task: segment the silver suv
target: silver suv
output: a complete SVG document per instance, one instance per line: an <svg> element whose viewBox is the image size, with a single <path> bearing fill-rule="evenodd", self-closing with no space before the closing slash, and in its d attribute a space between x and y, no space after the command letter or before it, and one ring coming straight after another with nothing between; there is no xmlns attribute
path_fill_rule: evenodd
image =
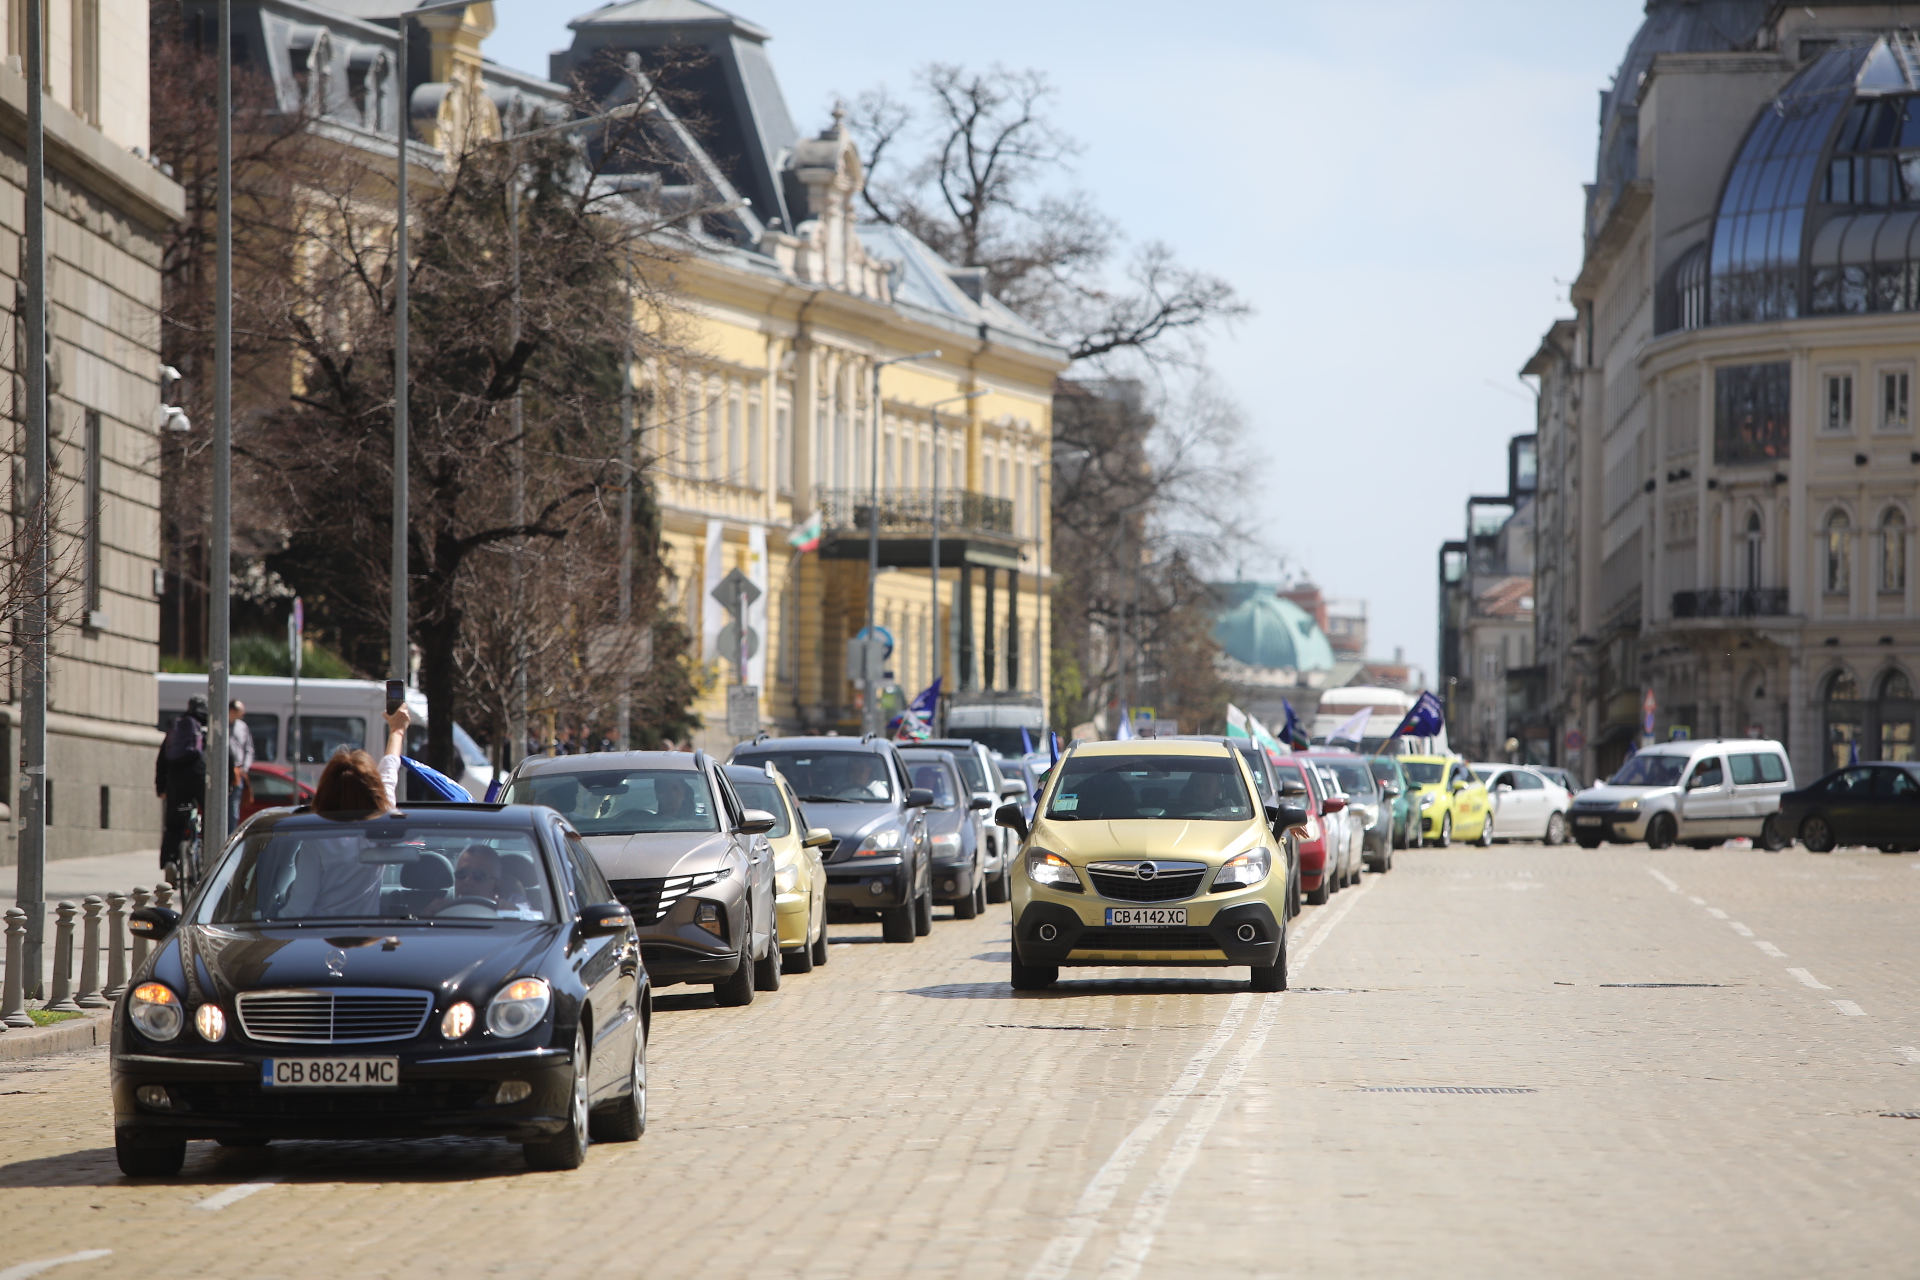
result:
<svg viewBox="0 0 1920 1280"><path fill-rule="evenodd" d="M1775 740L1741 739L1680 741L1649 746L1629 758L1607 782L1580 792L1573 801L1572 822L1575 839L1582 848L1595 849L1604 841L1623 843L1643 841L1656 850L1680 843L1707 849L1735 837L1749 837L1770 850L1784 849L1788 838L1773 820L1783 795L1794 787L1786 750Z"/></svg>

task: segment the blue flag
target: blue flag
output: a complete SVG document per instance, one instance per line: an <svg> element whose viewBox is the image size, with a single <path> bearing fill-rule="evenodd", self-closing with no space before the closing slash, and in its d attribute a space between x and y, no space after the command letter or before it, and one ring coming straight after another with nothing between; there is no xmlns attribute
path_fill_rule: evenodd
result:
<svg viewBox="0 0 1920 1280"><path fill-rule="evenodd" d="M938 705L942 681L942 677L936 676L933 682L912 700L910 708L930 725L933 721Z"/></svg>
<svg viewBox="0 0 1920 1280"><path fill-rule="evenodd" d="M1032 755L1034 752L1034 747L1028 730L1025 726L1021 726L1022 755Z"/></svg>
<svg viewBox="0 0 1920 1280"><path fill-rule="evenodd" d="M463 787L444 774L414 759L402 756L401 763L419 777L422 781L439 799L460 803L472 803L472 797Z"/></svg>
<svg viewBox="0 0 1920 1280"><path fill-rule="evenodd" d="M1292 750L1306 750L1311 744L1310 739L1300 722L1296 712L1289 701L1283 699L1285 718L1280 737L1283 742Z"/></svg>
<svg viewBox="0 0 1920 1280"><path fill-rule="evenodd" d="M1443 707L1436 695L1430 691L1423 691L1393 733L1394 738L1405 736L1430 737L1437 735L1444 726Z"/></svg>

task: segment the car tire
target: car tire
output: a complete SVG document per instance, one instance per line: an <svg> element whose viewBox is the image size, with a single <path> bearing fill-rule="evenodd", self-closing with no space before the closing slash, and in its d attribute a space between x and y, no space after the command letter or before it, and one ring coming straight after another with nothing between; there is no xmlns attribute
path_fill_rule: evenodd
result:
<svg viewBox="0 0 1920 1280"><path fill-rule="evenodd" d="M1803 820L1799 833L1799 841L1810 852L1818 854L1830 853L1836 846L1837 840L1833 827L1825 815L1816 813Z"/></svg>
<svg viewBox="0 0 1920 1280"><path fill-rule="evenodd" d="M1663 850L1673 846L1677 837L1677 823L1670 813L1658 813L1651 818L1647 828L1645 842L1650 850Z"/></svg>
<svg viewBox="0 0 1920 1280"><path fill-rule="evenodd" d="M647 1118L646 1077L646 1047L644 1030L637 1028L629 1075L628 1092L591 1114L589 1124L589 1135L594 1142L629 1142L638 1140L645 1131Z"/></svg>
<svg viewBox="0 0 1920 1280"><path fill-rule="evenodd" d="M565 1171L579 1168L584 1162L589 1141L590 1061L586 1026L583 1022L576 1029L573 1058L574 1071L566 1120L562 1131L550 1138L523 1144L523 1157L530 1168L542 1171Z"/></svg>
<svg viewBox="0 0 1920 1280"><path fill-rule="evenodd" d="M1473 844L1480 848L1488 848L1493 844L1494 836L1494 825L1490 812L1483 819L1480 831Z"/></svg>
<svg viewBox="0 0 1920 1280"><path fill-rule="evenodd" d="M753 964L753 984L757 990L770 992L779 990L784 965L776 934L769 938L766 955Z"/></svg>
<svg viewBox="0 0 1920 1280"><path fill-rule="evenodd" d="M1763 850L1770 852L1779 852L1787 848L1791 841L1784 829L1784 824L1777 813L1768 816L1764 821L1758 843Z"/></svg>
<svg viewBox="0 0 1920 1280"><path fill-rule="evenodd" d="M781 966L784 973L801 974L811 972L815 963L811 945L804 942L801 946L781 953Z"/></svg>
<svg viewBox="0 0 1920 1280"><path fill-rule="evenodd" d="M911 902L898 907L881 909L882 937L885 943L911 944L917 935L915 926L916 904Z"/></svg>
<svg viewBox="0 0 1920 1280"><path fill-rule="evenodd" d="M1000 873L988 881L986 888L986 901L990 904L1001 904L1009 902L1011 897L1010 873L1004 866Z"/></svg>
<svg viewBox="0 0 1920 1280"><path fill-rule="evenodd" d="M1452 826L1451 813L1443 815L1442 823L1436 841L1437 847L1443 848L1450 848L1452 841Z"/></svg>
<svg viewBox="0 0 1920 1280"><path fill-rule="evenodd" d="M1390 871L1393 865L1393 852L1390 847L1383 855L1378 871L1382 873Z"/></svg>
<svg viewBox="0 0 1920 1280"><path fill-rule="evenodd" d="M1596 835L1576 834L1575 841L1579 847L1585 850L1593 850L1599 848L1603 841L1601 837Z"/></svg>
<svg viewBox="0 0 1920 1280"><path fill-rule="evenodd" d="M930 884L916 901L913 910L913 927L916 938L927 936L932 932L933 916L933 902Z"/></svg>
<svg viewBox="0 0 1920 1280"><path fill-rule="evenodd" d="M1424 819L1416 814L1409 822L1408 833L1404 848L1419 849L1425 847Z"/></svg>
<svg viewBox="0 0 1920 1280"><path fill-rule="evenodd" d="M828 935L826 921L822 919L819 925L819 935L810 945L813 966L817 968L827 964L830 956Z"/></svg>
<svg viewBox="0 0 1920 1280"><path fill-rule="evenodd" d="M1255 966L1250 969L1250 991L1257 993L1281 992L1288 989L1288 963L1286 939L1284 932L1276 961L1270 966Z"/></svg>
<svg viewBox="0 0 1920 1280"><path fill-rule="evenodd" d="M165 1135L156 1135L129 1128L115 1128L115 1152L118 1165L123 1174L132 1177L167 1177L179 1174L184 1164L186 1140Z"/></svg>
<svg viewBox="0 0 1920 1280"><path fill-rule="evenodd" d="M953 916L955 920L975 919L980 913L978 881L975 889L952 901Z"/></svg>
<svg viewBox="0 0 1920 1280"><path fill-rule="evenodd" d="M1559 813L1555 813L1550 816L1542 841L1547 845L1556 847L1565 843L1567 838L1567 826L1565 816Z"/></svg>
<svg viewBox="0 0 1920 1280"><path fill-rule="evenodd" d="M754 965L750 957L743 953L735 972L726 979L713 985L713 992L716 1003L723 1007L743 1007L753 1003L756 987Z"/></svg>
<svg viewBox="0 0 1920 1280"><path fill-rule="evenodd" d="M1308 905L1322 906L1327 904L1330 897L1332 876L1331 872L1323 872L1320 887L1313 890L1306 891L1305 900Z"/></svg>
<svg viewBox="0 0 1920 1280"><path fill-rule="evenodd" d="M1059 975L1059 965L1028 965L1021 961L1016 950L1012 955L1010 979L1013 989L1017 991L1031 991L1044 990L1055 982Z"/></svg>

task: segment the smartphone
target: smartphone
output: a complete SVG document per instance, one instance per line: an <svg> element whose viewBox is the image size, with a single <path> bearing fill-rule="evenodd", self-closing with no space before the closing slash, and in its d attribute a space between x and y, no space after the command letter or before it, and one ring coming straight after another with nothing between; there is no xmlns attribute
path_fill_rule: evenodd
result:
<svg viewBox="0 0 1920 1280"><path fill-rule="evenodd" d="M389 679L386 683L385 693L386 699L386 713L390 715L404 705L406 697L406 686L403 680Z"/></svg>

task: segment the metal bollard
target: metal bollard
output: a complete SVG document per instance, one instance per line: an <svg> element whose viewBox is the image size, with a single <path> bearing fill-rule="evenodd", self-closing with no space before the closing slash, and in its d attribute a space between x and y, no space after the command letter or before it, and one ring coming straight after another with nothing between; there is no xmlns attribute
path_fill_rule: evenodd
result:
<svg viewBox="0 0 1920 1280"><path fill-rule="evenodd" d="M116 893L107 895L108 960L107 985L104 994L110 1001L116 999L125 991L128 974L126 940L127 896Z"/></svg>
<svg viewBox="0 0 1920 1280"><path fill-rule="evenodd" d="M79 1012L80 1008L73 998L74 974L74 920L79 910L73 902L63 900L55 905L56 920L51 997L45 1007L49 1010L63 1012Z"/></svg>
<svg viewBox="0 0 1920 1280"><path fill-rule="evenodd" d="M109 1002L102 995L100 982L101 914L105 904L99 895L86 895L81 904L83 913L78 988L76 1003L83 1008L98 1008L107 1006Z"/></svg>
<svg viewBox="0 0 1920 1280"><path fill-rule="evenodd" d="M26 928L26 912L14 907L5 912L5 967L4 984L0 986L0 1021L10 1028L34 1026L25 1008L22 979L22 969Z"/></svg>
<svg viewBox="0 0 1920 1280"><path fill-rule="evenodd" d="M131 942L131 974L139 973L147 957L150 944L146 937L134 936ZM131 894L131 905L133 910L141 910L152 904L149 890L144 887L136 887Z"/></svg>

